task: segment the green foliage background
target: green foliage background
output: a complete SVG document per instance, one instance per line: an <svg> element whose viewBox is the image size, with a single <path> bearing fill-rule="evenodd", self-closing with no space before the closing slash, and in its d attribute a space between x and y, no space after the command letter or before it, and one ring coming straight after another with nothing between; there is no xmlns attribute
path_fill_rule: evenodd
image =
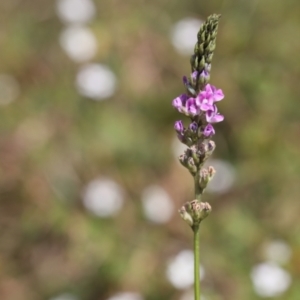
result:
<svg viewBox="0 0 300 300"><path fill-rule="evenodd" d="M116 74L119 82L116 94L106 101L94 102L78 95L73 84L78 66L68 58L59 45L59 35L64 26L55 14L55 1L27 0L0 0L0 71L16 77L21 87L21 95L14 103L0 107L0 300L33 300L46 299L63 292L70 292L86 300L102 300L119 291L138 291L148 300L179 299L182 292L175 290L166 279L165 270L168 259L182 249L191 248L192 233L176 213L167 225L154 225L148 222L143 215L140 201L141 191L150 184L161 184L170 194L178 207L192 197L192 182L187 172L174 159L170 146L174 137L173 123L179 116L171 106L171 100L183 91L181 76L189 73L189 58L177 54L170 41L170 32L174 23L182 18L193 17L204 19L211 13L222 13L210 82L224 90L226 97L219 107L225 118L225 122L217 125L215 157L230 161L236 169L238 179L230 192L219 196L206 195L205 200L212 204L213 212L201 227L201 259L206 271L206 277L202 284L207 299L260 299L253 291L250 276L252 266L263 260L262 247L270 240L283 239L292 247L292 259L286 266L294 280L287 293L276 299L293 300L300 299L300 225L299 221L300 167L299 50L300 4L298 0L266 0L262 1L222 0L198 1L134 0L128 1L96 0L97 16L90 25L99 42L99 50L94 61L108 64ZM126 202L123 210L116 218L104 219L93 217L81 205L81 191L85 184L98 176L107 176L115 179L126 191Z"/></svg>

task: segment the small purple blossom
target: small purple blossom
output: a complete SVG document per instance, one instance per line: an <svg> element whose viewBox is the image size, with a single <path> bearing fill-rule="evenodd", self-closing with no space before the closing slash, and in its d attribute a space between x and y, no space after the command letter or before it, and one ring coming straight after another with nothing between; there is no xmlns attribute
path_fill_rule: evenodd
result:
<svg viewBox="0 0 300 300"><path fill-rule="evenodd" d="M174 130L175 128L176 132L182 134L184 130L184 128L183 124L181 120L177 121L176 121L174 125Z"/></svg>
<svg viewBox="0 0 300 300"><path fill-rule="evenodd" d="M205 111L212 110L213 108L213 99L208 95L204 92L200 92L196 98L196 103L198 107L199 107L201 111Z"/></svg>
<svg viewBox="0 0 300 300"><path fill-rule="evenodd" d="M196 133L198 129L198 124L196 122L192 122L189 126L189 128L192 132Z"/></svg>
<svg viewBox="0 0 300 300"><path fill-rule="evenodd" d="M202 92L205 92L206 96L212 98L213 100L213 102L221 101L224 97L223 91L221 89L217 89L215 86L208 84L205 86L205 90Z"/></svg>
<svg viewBox="0 0 300 300"><path fill-rule="evenodd" d="M184 109L183 109L185 105L188 98L189 97L185 94L183 94L175 98L172 102L172 106L178 110L178 111L182 113L183 111L184 113Z"/></svg>
<svg viewBox="0 0 300 300"><path fill-rule="evenodd" d="M206 125L206 126L203 131L203 134L207 137L209 137L215 134L215 132L214 127L210 124Z"/></svg>
<svg viewBox="0 0 300 300"><path fill-rule="evenodd" d="M209 123L216 123L220 122L224 120L224 116L218 113L218 111L216 105L214 105L213 108L207 111L206 112L206 121Z"/></svg>
<svg viewBox="0 0 300 300"><path fill-rule="evenodd" d="M191 98L193 97L189 98L186 102L186 107L185 105L186 110L186 114L189 116L195 116L199 114L200 112L200 108L197 106L195 98Z"/></svg>

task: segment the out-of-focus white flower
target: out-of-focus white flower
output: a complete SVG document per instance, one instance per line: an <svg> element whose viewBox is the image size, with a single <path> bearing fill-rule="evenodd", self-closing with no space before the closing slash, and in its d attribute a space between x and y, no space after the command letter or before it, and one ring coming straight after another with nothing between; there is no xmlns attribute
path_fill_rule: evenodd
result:
<svg viewBox="0 0 300 300"><path fill-rule="evenodd" d="M235 180L235 171L233 167L230 163L223 160L215 159L211 159L204 165L207 166L211 166L215 168L216 172L216 173L213 178L209 183L207 187L206 191L212 193L224 193L228 191L232 186Z"/></svg>
<svg viewBox="0 0 300 300"><path fill-rule="evenodd" d="M11 103L12 102L19 96L20 92L20 88L19 84L16 79L12 76L7 74L0 74L0 105L6 105Z"/></svg>
<svg viewBox="0 0 300 300"><path fill-rule="evenodd" d="M194 291L190 289L186 291L181 295L181 296L180 300L194 300ZM202 295L200 295L200 299L202 300L206 300L207 298Z"/></svg>
<svg viewBox="0 0 300 300"><path fill-rule="evenodd" d="M143 298L140 294L131 292L122 292L124 293L119 293L107 299L108 300L143 300Z"/></svg>
<svg viewBox="0 0 300 300"><path fill-rule="evenodd" d="M73 295L68 293L64 293L64 294L59 295L55 297L50 298L50 300L79 300L79 298Z"/></svg>
<svg viewBox="0 0 300 300"><path fill-rule="evenodd" d="M197 41L197 34L199 30L202 23L203 23L201 20L193 18L187 18L177 22L174 26L171 35L171 39L172 43L178 52L184 55L191 55L193 52L195 44Z"/></svg>
<svg viewBox="0 0 300 300"><path fill-rule="evenodd" d="M190 287L194 282L194 253L190 250L183 250L174 258L168 263L166 274L168 279L175 288L179 289L185 289ZM200 279L203 279L204 275L204 268L200 265Z"/></svg>
<svg viewBox="0 0 300 300"><path fill-rule="evenodd" d="M91 98L95 100L102 100L111 96L114 94L116 87L116 78L113 72L107 67L101 64L86 64L80 69L77 75L76 82L77 87L80 94L87 97Z"/></svg>
<svg viewBox="0 0 300 300"><path fill-rule="evenodd" d="M56 10L59 17L63 22L70 23L85 23L90 21L95 15L96 10L93 1L89 0L57 0Z"/></svg>
<svg viewBox="0 0 300 300"><path fill-rule="evenodd" d="M96 179L87 184L83 192L83 203L87 210L100 217L109 217L117 214L120 210L122 206L124 201L123 192L122 188L115 182L109 179Z"/></svg>
<svg viewBox="0 0 300 300"><path fill-rule="evenodd" d="M289 273L274 263L270 262L266 262L257 265L253 268L251 273L251 277L253 284L256 293L262 297L273 297L277 296L281 294L287 290L291 283L291 277Z"/></svg>
<svg viewBox="0 0 300 300"><path fill-rule="evenodd" d="M76 62L83 62L88 60L94 57L97 51L97 41L94 35L91 30L87 27L79 26L70 26L63 30L60 36L60 44L70 58Z"/></svg>
<svg viewBox="0 0 300 300"><path fill-rule="evenodd" d="M142 201L144 212L147 218L152 221L156 223L164 223L169 221L173 213L174 209L173 203L170 197L162 187L156 186L152 186L147 188L143 191L142 197Z"/></svg>
<svg viewBox="0 0 300 300"><path fill-rule="evenodd" d="M283 241L281 240L275 240L266 245L265 249L264 250L265 257L267 260L275 262L280 264L284 264L288 262L290 260L291 256L291 249L289 245Z"/></svg>

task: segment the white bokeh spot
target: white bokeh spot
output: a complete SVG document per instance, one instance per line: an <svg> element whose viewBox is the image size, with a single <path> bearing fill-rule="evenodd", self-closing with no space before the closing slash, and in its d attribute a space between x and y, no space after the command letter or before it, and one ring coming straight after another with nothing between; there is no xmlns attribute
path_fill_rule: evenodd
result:
<svg viewBox="0 0 300 300"><path fill-rule="evenodd" d="M270 261L272 261L279 264L283 264L288 263L291 257L292 253L291 247L285 242L282 240L274 240L266 245L264 249L264 254L266 259Z"/></svg>
<svg viewBox="0 0 300 300"><path fill-rule="evenodd" d="M185 291L184 291L180 298L180 300L194 300L194 291L193 289L189 289ZM207 298L202 295L200 295L200 300L207 300Z"/></svg>
<svg viewBox="0 0 300 300"><path fill-rule="evenodd" d="M209 183L207 186L206 191L212 193L224 193L228 191L233 185L235 181L236 175L235 169L233 167L229 162L223 160L217 159L209 159L207 163L205 163L205 167L211 166L215 168L216 172L213 178Z"/></svg>
<svg viewBox="0 0 300 300"><path fill-rule="evenodd" d="M109 179L99 179L94 180L87 184L83 192L83 203L86 209L95 215L101 217L108 217L116 215L122 207L124 200L123 189L115 182Z"/></svg>
<svg viewBox="0 0 300 300"><path fill-rule="evenodd" d="M165 223L169 221L172 216L174 209L173 201L165 190L159 186L152 186L147 188L143 191L142 198L142 203L145 216L150 220L156 223Z"/></svg>
<svg viewBox="0 0 300 300"><path fill-rule="evenodd" d="M101 64L90 63L82 66L78 72L76 80L76 85L79 93L84 96L88 97L95 100L102 100L111 96L114 94L116 87L116 78L113 72L107 67Z"/></svg>
<svg viewBox="0 0 300 300"><path fill-rule="evenodd" d="M251 278L253 283L254 289L257 294L262 297L275 297L280 295L286 291L289 287L291 283L291 277L289 273L274 263L270 262L266 262L257 265L252 269L251 274Z"/></svg>
<svg viewBox="0 0 300 300"><path fill-rule="evenodd" d="M197 41L197 34L199 30L202 23L202 21L198 19L192 18L187 18L177 22L174 26L171 35L171 40L173 45L180 54L186 55L190 55L193 53L194 47Z"/></svg>
<svg viewBox="0 0 300 300"><path fill-rule="evenodd" d="M93 58L97 51L97 41L92 31L88 27L78 26L70 26L63 30L60 36L60 45L71 59L76 62L84 62Z"/></svg>
<svg viewBox="0 0 300 300"><path fill-rule="evenodd" d="M76 296L69 293L64 293L59 295L58 296L52 297L48 300L78 300L80 299Z"/></svg>
<svg viewBox="0 0 300 300"><path fill-rule="evenodd" d="M63 22L68 23L79 23L83 24L88 22L92 20L95 15L96 10L95 7L94 2L91 0L57 0L56 10L59 17Z"/></svg>
<svg viewBox="0 0 300 300"><path fill-rule="evenodd" d="M183 250L168 263L166 274L168 279L173 286L178 289L186 289L193 285L194 281L194 255L193 251L189 250ZM203 279L204 275L204 268L200 265L200 279Z"/></svg>
<svg viewBox="0 0 300 300"><path fill-rule="evenodd" d="M113 296L112 296L106 300L143 300L143 298L140 294L133 292L122 292L124 293L119 293Z"/></svg>

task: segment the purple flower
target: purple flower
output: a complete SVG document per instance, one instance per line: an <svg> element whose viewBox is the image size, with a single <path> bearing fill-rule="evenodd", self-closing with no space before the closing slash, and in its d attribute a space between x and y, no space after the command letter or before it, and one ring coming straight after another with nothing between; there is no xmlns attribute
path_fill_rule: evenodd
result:
<svg viewBox="0 0 300 300"><path fill-rule="evenodd" d="M191 116L195 116L199 114L200 112L200 110L196 103L196 102L195 98L191 98L193 97L189 98L186 102L185 108L186 110L186 115Z"/></svg>
<svg viewBox="0 0 300 300"><path fill-rule="evenodd" d="M176 121L174 125L174 130L175 128L176 132L182 134L184 130L184 128L183 124L181 120L177 121Z"/></svg>
<svg viewBox="0 0 300 300"><path fill-rule="evenodd" d="M184 107L186 103L186 101L188 98L189 97L185 94L183 94L179 96L172 101L172 106L178 110L180 112L184 112Z"/></svg>
<svg viewBox="0 0 300 300"><path fill-rule="evenodd" d="M210 124L209 124L204 128L203 133L203 134L207 137L211 136L215 134L215 131L212 125Z"/></svg>
<svg viewBox="0 0 300 300"><path fill-rule="evenodd" d="M206 111L206 121L209 123L216 123L220 122L224 120L224 116L218 113L218 111L216 105L214 105L211 110Z"/></svg>
<svg viewBox="0 0 300 300"><path fill-rule="evenodd" d="M192 122L189 126L189 128L192 132L196 133L194 132L197 132L198 128L198 124L196 122Z"/></svg>
<svg viewBox="0 0 300 300"><path fill-rule="evenodd" d="M201 91L196 98L196 104L200 109L201 111L205 111L212 110L213 108L213 100L210 96L209 94L204 91Z"/></svg>
<svg viewBox="0 0 300 300"><path fill-rule="evenodd" d="M209 97L213 99L213 102L216 102L222 100L224 97L223 91L221 89L217 89L215 86L208 84L206 84L204 92L205 92L207 97Z"/></svg>

